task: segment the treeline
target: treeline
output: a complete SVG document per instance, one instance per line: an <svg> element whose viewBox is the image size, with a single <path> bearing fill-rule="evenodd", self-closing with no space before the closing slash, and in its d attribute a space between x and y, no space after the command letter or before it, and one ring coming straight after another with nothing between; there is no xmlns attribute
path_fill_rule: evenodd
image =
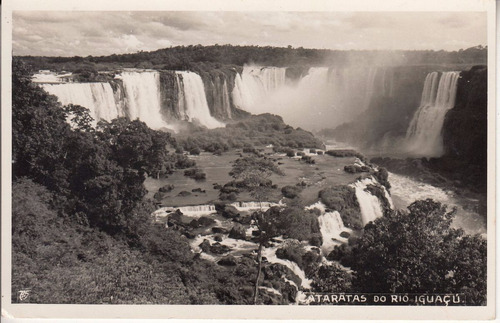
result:
<svg viewBox="0 0 500 323"><path fill-rule="evenodd" d="M487 47L477 46L458 51L410 50L391 51L361 50L339 50L296 48L289 47L216 45L210 46L190 45L172 47L148 52L142 51L130 54L115 54L107 56L41 57L27 56L19 57L37 69L44 69L73 71L89 69L102 70L111 70L124 67L149 68L175 70L193 70L200 64L207 64L215 68L219 68L223 65L234 65L241 66L249 63L253 63L271 66L284 66L345 65L349 64L364 65L378 65L382 64L395 65L448 64L487 64Z"/></svg>

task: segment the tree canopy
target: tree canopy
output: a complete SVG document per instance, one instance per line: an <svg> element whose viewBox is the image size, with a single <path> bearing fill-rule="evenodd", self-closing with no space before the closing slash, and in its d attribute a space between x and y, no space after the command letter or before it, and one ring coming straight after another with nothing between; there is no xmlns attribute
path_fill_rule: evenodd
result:
<svg viewBox="0 0 500 323"><path fill-rule="evenodd" d="M441 203L429 199L415 202L408 207L408 211L387 212L384 216L366 225L362 236L351 243L349 247L341 253L338 247L333 253L344 265L349 267L354 271L353 288L357 292L391 293L464 293L468 305L485 305L486 289L486 240L478 235L473 236L464 234L463 230L451 228L451 224L454 217L454 211L449 212Z"/></svg>

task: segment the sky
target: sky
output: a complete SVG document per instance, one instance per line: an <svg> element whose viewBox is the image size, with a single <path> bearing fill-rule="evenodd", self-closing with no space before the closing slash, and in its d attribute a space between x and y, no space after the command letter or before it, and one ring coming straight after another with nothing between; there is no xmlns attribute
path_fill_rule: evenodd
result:
<svg viewBox="0 0 500 323"><path fill-rule="evenodd" d="M379 49L384 50L404 49L456 50L479 45L487 46L487 33L486 14L479 12L295 12L205 12L201 11L179 12L110 12L14 11L13 16L13 38L13 55L55 56L96 56L154 50L179 45L210 45L219 44L273 46L335 49L346 50Z"/></svg>

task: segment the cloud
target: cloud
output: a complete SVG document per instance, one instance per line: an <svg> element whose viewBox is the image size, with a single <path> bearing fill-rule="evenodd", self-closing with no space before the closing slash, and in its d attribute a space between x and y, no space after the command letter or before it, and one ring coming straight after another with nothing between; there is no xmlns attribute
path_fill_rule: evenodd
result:
<svg viewBox="0 0 500 323"><path fill-rule="evenodd" d="M486 17L485 13L463 12L446 12L442 13L422 12L237 12L222 11L218 12L112 12L104 11L82 12L41 11L35 12L13 12L13 50L15 55L60 55L69 56L106 55L132 52L139 50L151 50L180 45L243 44L267 46L284 46L291 45L295 47L343 49L435 49L456 50L481 44L486 46Z"/></svg>

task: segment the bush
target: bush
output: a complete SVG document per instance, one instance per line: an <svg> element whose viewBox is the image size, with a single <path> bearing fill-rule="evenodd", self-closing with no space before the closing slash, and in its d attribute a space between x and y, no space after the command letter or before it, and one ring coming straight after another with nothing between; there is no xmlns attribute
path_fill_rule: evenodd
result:
<svg viewBox="0 0 500 323"><path fill-rule="evenodd" d="M193 179L197 181L202 181L206 179L206 175L204 172L197 168L192 168L194 169L189 169L184 171L184 175Z"/></svg>
<svg viewBox="0 0 500 323"><path fill-rule="evenodd" d="M297 186L293 186L287 185L289 186L284 186L281 190L282 193L284 197L292 199L297 197L300 193L302 191L302 187Z"/></svg>
<svg viewBox="0 0 500 323"><path fill-rule="evenodd" d="M192 155L200 155L201 151L199 147L195 147L191 149L190 148L189 153Z"/></svg>
<svg viewBox="0 0 500 323"><path fill-rule="evenodd" d="M334 150L329 150L324 153L326 154L335 157L356 157L360 159L361 160L366 160L364 156L354 150L348 149L338 149Z"/></svg>
<svg viewBox="0 0 500 323"><path fill-rule="evenodd" d="M339 186L334 186L324 189L319 192L319 198L328 208L339 212L343 221L345 226L350 228L359 230L363 228L363 225L361 219L361 213L355 192L355 189L346 185L337 185Z"/></svg>

